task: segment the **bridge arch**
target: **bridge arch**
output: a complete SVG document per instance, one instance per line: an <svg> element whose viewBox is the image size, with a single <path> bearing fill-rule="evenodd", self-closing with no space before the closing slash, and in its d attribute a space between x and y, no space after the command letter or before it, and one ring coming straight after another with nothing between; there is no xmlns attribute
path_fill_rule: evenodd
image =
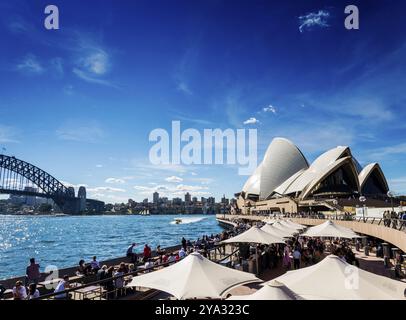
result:
<svg viewBox="0 0 406 320"><path fill-rule="evenodd" d="M20 195L28 195L49 198L53 200L63 211L69 211L64 207L76 197L73 189L67 187L57 179L48 173L36 166L25 161L16 158L12 156L0 155L0 193L4 193ZM29 185L37 187L38 191L25 188Z"/></svg>

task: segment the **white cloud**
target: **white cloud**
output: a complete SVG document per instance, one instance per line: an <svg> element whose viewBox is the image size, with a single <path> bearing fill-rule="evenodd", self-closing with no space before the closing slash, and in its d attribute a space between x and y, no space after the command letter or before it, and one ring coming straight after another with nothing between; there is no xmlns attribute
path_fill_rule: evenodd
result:
<svg viewBox="0 0 406 320"><path fill-rule="evenodd" d="M45 71L41 64L38 60L36 56L31 54L29 54L25 56L25 57L21 62L17 64L16 68L17 70L27 74L41 74Z"/></svg>
<svg viewBox="0 0 406 320"><path fill-rule="evenodd" d="M257 118L252 117L243 122L243 124L247 125L248 124L255 124L259 123L259 120L255 119Z"/></svg>
<svg viewBox="0 0 406 320"><path fill-rule="evenodd" d="M277 112L276 108L274 106L270 105L268 107L264 107L263 110L265 112L270 112L274 114L278 113Z"/></svg>
<svg viewBox="0 0 406 320"><path fill-rule="evenodd" d="M207 186L197 185L191 185L180 184L176 185L157 185L147 186L137 185L133 187L141 195L152 195L153 192L159 192L161 196L166 196L170 198L173 197L182 196L188 192L194 196L201 195L209 195L208 188Z"/></svg>
<svg viewBox="0 0 406 320"><path fill-rule="evenodd" d="M330 16L329 12L325 10L320 10L317 12L312 12L305 15L299 16L299 31L302 32L306 30L311 30L315 27L318 27L325 28L329 26L327 22Z"/></svg>
<svg viewBox="0 0 406 320"><path fill-rule="evenodd" d="M211 178L192 178L189 180L193 181L200 182L200 183L205 185L210 184L215 180Z"/></svg>
<svg viewBox="0 0 406 320"><path fill-rule="evenodd" d="M98 168L102 168L104 166L101 164L97 164L96 167Z"/></svg>
<svg viewBox="0 0 406 320"><path fill-rule="evenodd" d="M88 188L88 185L86 184L73 184L69 182L60 180L60 181L64 186L69 187L73 187L76 191L80 188L78 187L85 186L83 187Z"/></svg>
<svg viewBox="0 0 406 320"><path fill-rule="evenodd" d="M165 178L166 181L171 182L182 182L183 180L183 178L175 176L172 176Z"/></svg>
<svg viewBox="0 0 406 320"><path fill-rule="evenodd" d="M105 181L105 183L116 184L124 184L125 182L125 180L124 179L116 178L107 178Z"/></svg>
<svg viewBox="0 0 406 320"><path fill-rule="evenodd" d="M106 73L108 69L109 63L109 57L107 53L103 50L101 49L97 49L96 52L91 53L86 57L83 59L82 64L88 71L98 75L102 75Z"/></svg>
<svg viewBox="0 0 406 320"><path fill-rule="evenodd" d="M88 188L87 191L92 192L122 192L126 192L126 190L121 188L107 187L96 187L94 188Z"/></svg>

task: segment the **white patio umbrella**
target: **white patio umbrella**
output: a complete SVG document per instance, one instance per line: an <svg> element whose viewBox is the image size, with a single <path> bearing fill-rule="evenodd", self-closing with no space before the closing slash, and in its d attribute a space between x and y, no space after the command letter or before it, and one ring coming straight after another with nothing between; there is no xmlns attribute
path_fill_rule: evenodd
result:
<svg viewBox="0 0 406 320"><path fill-rule="evenodd" d="M221 243L229 244L236 243L246 243L265 244L267 245L279 243L285 244L285 240L281 237L278 237L262 230L256 226L252 226L250 229L236 236L226 240L222 241ZM258 271L258 257L257 246L256 248L256 261L257 273Z"/></svg>
<svg viewBox="0 0 406 320"><path fill-rule="evenodd" d="M301 297L288 288L283 284L275 280L271 280L270 282L265 283L263 287L254 293L249 295L237 295L229 297L227 300L304 300Z"/></svg>
<svg viewBox="0 0 406 320"><path fill-rule="evenodd" d="M285 241L282 237L278 237L262 230L256 226L252 226L251 228L244 232L234 237L225 240L220 243L224 243L228 244L235 243L248 243L265 244L270 245L268 244L281 243L285 243Z"/></svg>
<svg viewBox="0 0 406 320"><path fill-rule="evenodd" d="M274 223L273 222L272 226L283 231L288 233L292 236L293 236L298 233L299 233L299 231L290 227L288 227L285 225L284 225L279 221Z"/></svg>
<svg viewBox="0 0 406 320"><path fill-rule="evenodd" d="M365 271L349 264L334 255L329 255L320 262L312 266L293 271L289 271L283 275L274 279L286 285L291 290L305 299L324 300L370 300L405 299L404 292L406 288L406 283L405 283Z"/></svg>
<svg viewBox="0 0 406 320"><path fill-rule="evenodd" d="M329 220L321 224L313 227L310 227L307 231L302 234L302 236L313 237L323 237L344 238L351 239L361 237L350 229L342 226L340 226Z"/></svg>
<svg viewBox="0 0 406 320"><path fill-rule="evenodd" d="M306 226L292 222L291 220L282 220L281 222L282 224L294 229L299 230L303 230L307 228Z"/></svg>
<svg viewBox="0 0 406 320"><path fill-rule="evenodd" d="M190 254L182 260L168 267L159 270L134 277L131 282L126 286L132 287L137 286L155 289L169 293L178 299L209 298L219 299L223 297L227 291L237 286L249 283L262 281L252 274L222 266L205 258L196 252Z"/></svg>
<svg viewBox="0 0 406 320"><path fill-rule="evenodd" d="M266 224L260 228L262 230L273 235L277 237L284 238L288 238L292 236L291 233L292 232L282 230L275 227L270 224Z"/></svg>

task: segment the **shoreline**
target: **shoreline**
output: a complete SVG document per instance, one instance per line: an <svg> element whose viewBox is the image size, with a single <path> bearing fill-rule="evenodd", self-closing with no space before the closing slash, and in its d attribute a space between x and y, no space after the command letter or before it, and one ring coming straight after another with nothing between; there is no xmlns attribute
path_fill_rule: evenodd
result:
<svg viewBox="0 0 406 320"><path fill-rule="evenodd" d="M106 264L108 267L112 265L116 265L120 263L120 262L131 263L128 257L123 256L121 257L113 257L103 261L99 261L100 265ZM0 283L6 287L12 285L13 287L15 283L18 279L24 282L25 275L21 275L17 276L13 276L5 278L0 279ZM64 274L68 274L70 276L74 276L78 266L74 266L69 266L63 267L57 270L60 277ZM171 245L162 249L168 252L178 251L182 245L178 245ZM223 224L216 219L217 223L224 229L232 228L232 225L228 224ZM41 272L41 282L50 275L49 273ZM152 256L155 257L157 256L155 250L152 250ZM141 252L136 254L143 254ZM66 216L72 216L71 214ZM14 216L13 214L9 216ZM200 236L196 237L199 238Z"/></svg>

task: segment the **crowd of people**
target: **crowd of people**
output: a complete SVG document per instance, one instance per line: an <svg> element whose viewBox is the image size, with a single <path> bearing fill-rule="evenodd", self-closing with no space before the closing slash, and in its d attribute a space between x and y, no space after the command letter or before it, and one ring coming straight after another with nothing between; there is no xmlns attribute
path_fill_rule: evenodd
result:
<svg viewBox="0 0 406 320"><path fill-rule="evenodd" d="M179 250L164 250L158 244L154 253L148 244L144 245L142 252L136 253L137 243L132 243L127 249L126 254L130 263L122 262L116 266L101 265L95 256L88 262L80 259L76 272L76 276L84 277L95 275L96 279L105 290L107 299L119 297L127 293L132 288L126 288L127 283L140 272L150 272L156 268L165 267L184 258L192 252L199 252L204 256L210 258L210 250L223 250L222 254L226 256L225 247L217 246L220 242L247 230L251 227L251 223L247 223L242 220L234 220L235 226L218 234L204 235L193 241L182 237ZM248 261L258 259L261 270L280 268L287 270L296 269L309 266L318 262L323 258L325 251L336 255L348 263L358 266L358 262L348 241L332 241L328 244L319 238L309 238L298 235L288 239L285 244L258 245L240 244L238 252L230 261L230 267L241 266ZM18 280L13 288L13 297L17 300L34 299L40 296L38 285L41 276L39 264L32 258L26 269L25 283ZM71 299L71 294L63 292L71 287L69 276L65 275L58 283L54 291L56 299ZM356 250L359 250L360 243L356 242ZM4 287L0 287L0 293L4 292ZM381 252L377 248L377 255Z"/></svg>

